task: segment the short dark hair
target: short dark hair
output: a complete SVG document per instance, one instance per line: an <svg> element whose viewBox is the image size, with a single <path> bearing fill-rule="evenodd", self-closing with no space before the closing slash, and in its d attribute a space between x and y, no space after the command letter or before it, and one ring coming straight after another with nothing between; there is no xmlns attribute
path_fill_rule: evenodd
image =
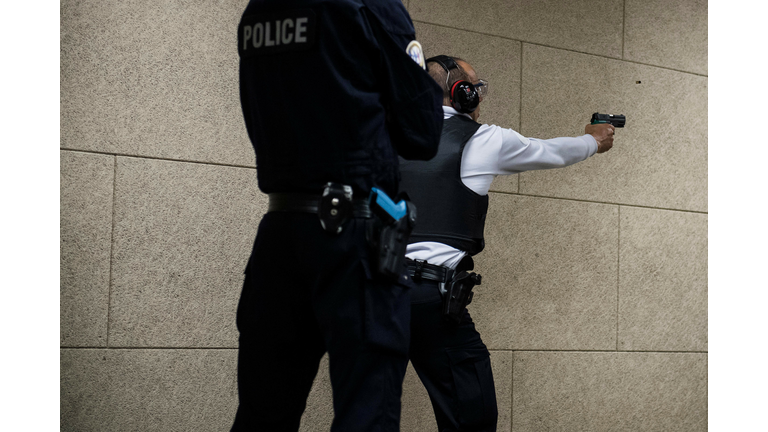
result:
<svg viewBox="0 0 768 432"><path fill-rule="evenodd" d="M429 75L440 85L443 90L444 98L450 99L450 91L451 87L455 82L464 80L469 82L470 78L465 70L459 66L459 67L450 71L450 80L447 80L448 74L444 68L438 62L432 61L427 64ZM450 57L458 63L460 61L467 63L465 60L457 57Z"/></svg>

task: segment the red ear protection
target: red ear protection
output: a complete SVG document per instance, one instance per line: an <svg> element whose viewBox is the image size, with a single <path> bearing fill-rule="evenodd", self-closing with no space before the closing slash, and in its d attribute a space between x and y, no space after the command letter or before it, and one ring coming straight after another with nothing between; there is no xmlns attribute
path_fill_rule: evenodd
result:
<svg viewBox="0 0 768 432"><path fill-rule="evenodd" d="M462 113L470 113L476 110L479 104L479 95L474 85L467 81L460 80L452 84L450 94L451 106L458 111ZM426 60L427 63L432 62L436 62L441 65L450 78L450 71L454 69L459 69L458 65L454 59L448 56L443 55L439 55Z"/></svg>
<svg viewBox="0 0 768 432"><path fill-rule="evenodd" d="M470 113L476 110L479 104L479 96L474 85L467 81L462 80L453 84L450 94L451 102L453 108L462 113Z"/></svg>

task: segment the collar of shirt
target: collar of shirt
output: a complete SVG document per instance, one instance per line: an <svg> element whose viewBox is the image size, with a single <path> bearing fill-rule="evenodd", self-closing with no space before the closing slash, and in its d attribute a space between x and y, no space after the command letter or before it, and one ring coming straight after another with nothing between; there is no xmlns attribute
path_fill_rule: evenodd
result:
<svg viewBox="0 0 768 432"><path fill-rule="evenodd" d="M466 117L471 119L472 117L468 114L458 112L458 111L451 107L447 106L442 106L444 114L444 119L447 119L455 115L462 115Z"/></svg>

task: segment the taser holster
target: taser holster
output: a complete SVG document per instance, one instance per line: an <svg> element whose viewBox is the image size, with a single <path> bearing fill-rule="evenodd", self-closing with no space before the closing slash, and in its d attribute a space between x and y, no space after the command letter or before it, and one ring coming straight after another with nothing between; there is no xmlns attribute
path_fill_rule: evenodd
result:
<svg viewBox="0 0 768 432"><path fill-rule="evenodd" d="M378 274L393 280L398 280L404 272L405 253L409 237L416 223L416 206L407 200L407 196L396 204L380 190L373 188L369 199L372 213L377 216L369 224L367 232L368 242L373 255L372 259Z"/></svg>

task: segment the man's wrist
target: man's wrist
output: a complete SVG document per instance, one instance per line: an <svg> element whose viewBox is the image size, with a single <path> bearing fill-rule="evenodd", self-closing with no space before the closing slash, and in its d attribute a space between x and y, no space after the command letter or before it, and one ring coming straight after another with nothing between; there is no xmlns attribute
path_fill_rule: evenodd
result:
<svg viewBox="0 0 768 432"><path fill-rule="evenodd" d="M590 153L590 157L596 154L599 149L599 144L596 138L591 134L584 134L587 136L591 138L591 140L594 144Z"/></svg>

